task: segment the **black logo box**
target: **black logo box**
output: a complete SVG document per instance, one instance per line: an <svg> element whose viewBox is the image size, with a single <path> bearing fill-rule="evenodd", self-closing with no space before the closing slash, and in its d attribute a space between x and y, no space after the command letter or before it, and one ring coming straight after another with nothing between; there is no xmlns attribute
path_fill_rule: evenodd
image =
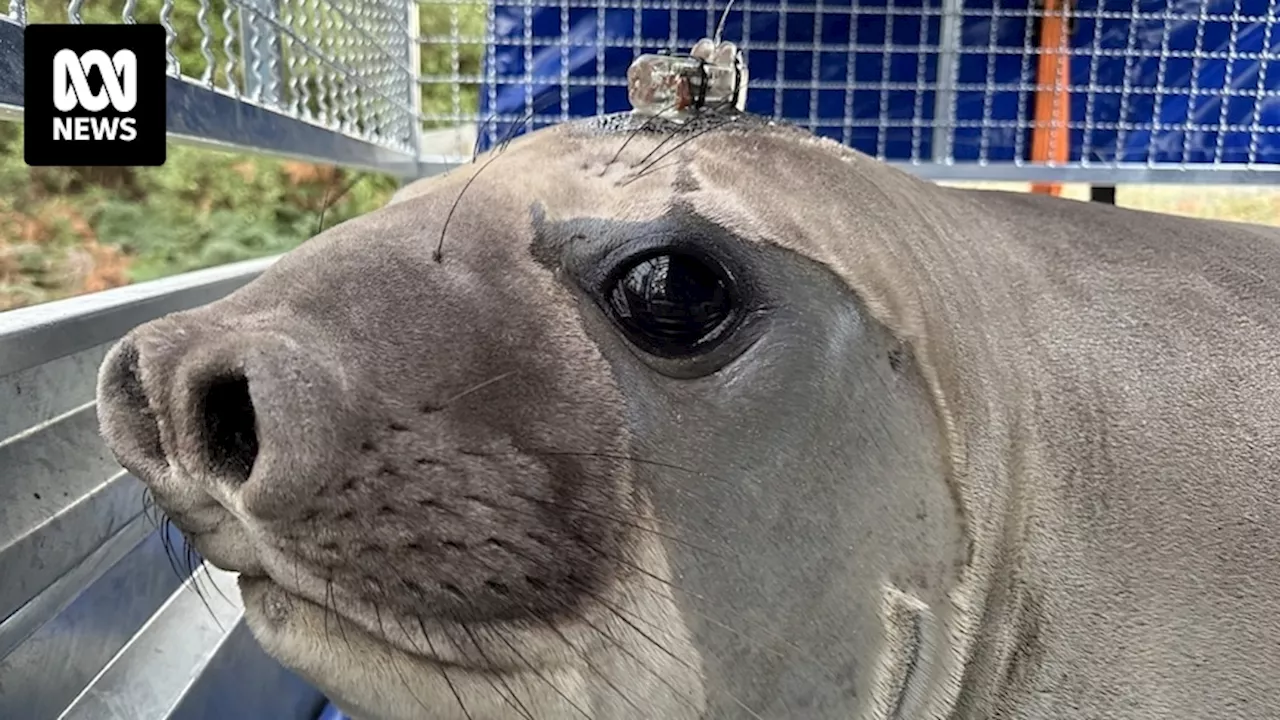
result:
<svg viewBox="0 0 1280 720"><path fill-rule="evenodd" d="M159 24L100 24L96 25L32 24L24 29L24 153L26 164L33 166L160 166L166 158L166 32ZM79 54L98 49L109 57L124 49L131 50L137 58L137 103L131 111L119 114L110 104L99 112L89 112L79 106L64 114L54 104L54 56L66 48ZM100 134L94 139L55 139L55 122L74 123L76 118L90 118L79 123L111 123L131 118L134 136L126 141L120 132L111 140ZM100 92L104 82L98 70L90 68L87 74L90 90Z"/></svg>

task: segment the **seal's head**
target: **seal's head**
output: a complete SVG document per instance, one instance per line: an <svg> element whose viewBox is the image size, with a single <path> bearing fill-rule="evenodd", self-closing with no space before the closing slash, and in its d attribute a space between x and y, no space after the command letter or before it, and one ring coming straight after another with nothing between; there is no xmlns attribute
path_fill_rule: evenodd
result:
<svg viewBox="0 0 1280 720"><path fill-rule="evenodd" d="M781 718L922 717L954 700L960 671L956 605L966 557L961 501L948 482L949 426L927 363L912 342L916 285L882 249L929 226L911 218L927 196L923 183L798 130L733 113L674 128L617 117L570 123L530 134L449 174L407 186L386 208L327 230L228 298L142 325L114 347L101 370L99 413L109 446L211 563L240 573L248 623L264 647L360 718ZM869 279L859 288L833 268L832 247L850 248Z"/></svg>

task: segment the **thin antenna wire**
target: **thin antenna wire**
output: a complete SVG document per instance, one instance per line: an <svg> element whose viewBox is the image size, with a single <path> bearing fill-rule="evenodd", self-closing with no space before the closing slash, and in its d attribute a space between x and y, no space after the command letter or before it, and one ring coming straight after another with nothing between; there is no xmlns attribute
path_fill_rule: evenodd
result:
<svg viewBox="0 0 1280 720"><path fill-rule="evenodd" d="M727 20L728 15L734 4L735 0L730 0L724 10L717 26L714 38L714 43L719 46L723 30Z"/></svg>

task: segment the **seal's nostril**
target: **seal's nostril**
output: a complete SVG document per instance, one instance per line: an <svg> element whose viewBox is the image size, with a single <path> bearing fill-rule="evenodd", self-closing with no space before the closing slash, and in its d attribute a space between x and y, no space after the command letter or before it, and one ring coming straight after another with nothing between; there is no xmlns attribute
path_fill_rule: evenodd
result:
<svg viewBox="0 0 1280 720"><path fill-rule="evenodd" d="M255 411L250 397L248 380L241 374L219 376L210 382L203 395L201 406L207 455L214 472L238 483L247 482L259 450Z"/></svg>
<svg viewBox="0 0 1280 720"><path fill-rule="evenodd" d="M163 457L158 425L149 404L141 381L138 367L139 357L136 345L126 340L122 343L121 350L109 371L110 381L118 394L118 398L122 405L135 414L134 431L135 439L140 449L147 453L150 457L159 458Z"/></svg>
<svg viewBox="0 0 1280 720"><path fill-rule="evenodd" d="M124 338L111 350L100 370L97 399L97 410L101 433L116 459L124 466L141 478L147 478L152 474L162 472L167 462L161 442L159 426L139 372L139 351L131 338Z"/></svg>

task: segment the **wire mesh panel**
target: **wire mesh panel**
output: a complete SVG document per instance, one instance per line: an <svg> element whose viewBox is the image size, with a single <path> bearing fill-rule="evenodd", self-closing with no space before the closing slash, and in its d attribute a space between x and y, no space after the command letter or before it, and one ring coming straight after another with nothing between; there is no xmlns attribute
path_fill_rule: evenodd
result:
<svg viewBox="0 0 1280 720"><path fill-rule="evenodd" d="M1267 72L1280 38L1275 29L1276 0L1080 0L1064 7L1059 0L810 0L803 2L737 1L728 14L723 36L743 48L750 73L748 110L793 122L880 158L941 179L1071 179L1110 182L1145 180L1271 180L1266 173L1280 167L1280 70ZM448 24L449 34L424 35L424 54L446 48L455 59L486 37L489 41L472 72L457 64L423 75L425 96L453 95L452 106L427 108L428 121L469 125L479 130L482 148L502 137L574 117L628 109L624 73L641 52L686 52L698 39L712 35L724 6L686 0L498 0L491 6L448 0L425 0L422 13L449 17L484 10L484 31Z"/></svg>
<svg viewBox="0 0 1280 720"><path fill-rule="evenodd" d="M168 33L169 74L185 81L179 89L201 88L286 118L417 159L419 126L418 85L417 5L411 0L76 0L69 3L34 0L9 0L9 16L21 23L161 23ZM187 117L193 108L171 98L169 115L172 132L176 113L186 124L204 128L235 144L241 134L249 145L262 145L268 150L298 130L284 125L264 125L259 118L250 123L241 116L200 119ZM226 122L241 122L245 127L228 129ZM324 159L324 147L317 147L314 154Z"/></svg>

